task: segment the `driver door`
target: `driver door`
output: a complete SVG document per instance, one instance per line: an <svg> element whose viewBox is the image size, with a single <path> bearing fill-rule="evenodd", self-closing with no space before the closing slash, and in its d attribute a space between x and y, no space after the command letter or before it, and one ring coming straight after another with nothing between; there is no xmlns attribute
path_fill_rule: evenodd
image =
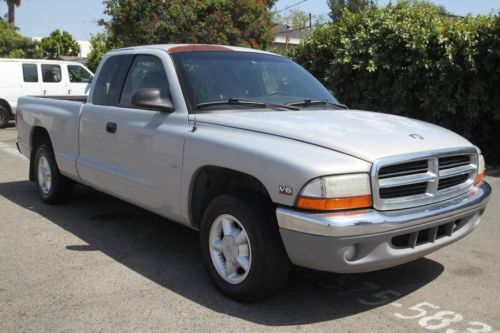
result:
<svg viewBox="0 0 500 333"><path fill-rule="evenodd" d="M168 80L163 62L156 55L138 54L120 68L130 68L121 84L113 81L119 74L111 74L106 77L107 63L113 61L113 57L109 58L98 75L92 102L83 114L81 120L79 170L82 178L89 181L93 186L164 216L174 218L180 209L180 189L184 135L189 131L186 114L169 113L135 108L131 102L132 96L139 90L145 88L157 88L161 90L163 97L168 97L170 93ZM124 87L119 94L115 92L116 85ZM112 95L111 101L101 97L107 93ZM98 105L103 103L112 105Z"/></svg>

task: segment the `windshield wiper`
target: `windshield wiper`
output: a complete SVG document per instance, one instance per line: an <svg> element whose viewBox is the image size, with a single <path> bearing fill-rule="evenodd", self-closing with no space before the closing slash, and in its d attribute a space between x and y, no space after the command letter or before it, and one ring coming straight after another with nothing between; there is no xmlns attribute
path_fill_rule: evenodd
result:
<svg viewBox="0 0 500 333"><path fill-rule="evenodd" d="M246 105L258 107L264 107L283 108L291 110L299 110L299 108L290 105L271 103L258 100L245 99L237 98L230 98L226 100L220 100L200 103L196 104L196 109L200 109L211 106L220 105L229 105L233 104L238 105Z"/></svg>
<svg viewBox="0 0 500 333"><path fill-rule="evenodd" d="M337 107L343 109L348 109L348 107L344 104L335 103L324 100L309 99L305 99L303 100L298 102L294 102L286 103L286 105L291 106L301 106L320 105L329 105Z"/></svg>

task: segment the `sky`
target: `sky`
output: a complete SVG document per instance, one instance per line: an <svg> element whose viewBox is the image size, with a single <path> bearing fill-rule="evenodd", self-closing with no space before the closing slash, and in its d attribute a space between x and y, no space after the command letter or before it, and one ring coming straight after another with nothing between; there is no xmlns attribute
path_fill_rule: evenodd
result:
<svg viewBox="0 0 500 333"><path fill-rule="evenodd" d="M22 35L30 37L46 37L52 30L59 29L67 31L77 40L89 40L92 34L98 33L101 29L96 22L103 17L103 7L102 0L21 0L21 6L16 9L16 24L19 28ZM457 15L478 14L489 14L492 10L500 12L500 0L432 0L436 4L443 5L450 12ZM299 3L295 8L314 14L327 14L329 10L325 0L278 0L275 6L275 10L281 10ZM4 16L8 10L4 0L0 0L0 16ZM390 0L378 0L378 5L386 5Z"/></svg>

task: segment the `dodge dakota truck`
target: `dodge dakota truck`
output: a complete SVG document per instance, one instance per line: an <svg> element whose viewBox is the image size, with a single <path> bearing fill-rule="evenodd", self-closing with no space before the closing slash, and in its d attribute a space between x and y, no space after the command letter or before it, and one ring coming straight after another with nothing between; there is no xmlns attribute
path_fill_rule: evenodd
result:
<svg viewBox="0 0 500 333"><path fill-rule="evenodd" d="M68 201L74 183L87 185L199 231L201 255L210 277L220 291L236 300L251 301L267 296L285 283L291 264L329 272L350 273L374 271L412 261L454 242L472 232L479 224L492 189L483 179L485 163L479 149L464 138L446 129L420 121L388 114L347 109L325 87L303 68L285 57L253 49L214 45L154 45L114 50L106 55L99 66L88 97L57 98L25 97L19 99L17 118L19 151L29 159L29 179L36 183L41 200L51 205Z"/></svg>

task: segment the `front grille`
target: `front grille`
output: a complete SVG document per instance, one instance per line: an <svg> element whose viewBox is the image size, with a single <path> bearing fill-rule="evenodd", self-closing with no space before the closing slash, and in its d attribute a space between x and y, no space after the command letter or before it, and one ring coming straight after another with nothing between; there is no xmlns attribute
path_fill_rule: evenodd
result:
<svg viewBox="0 0 500 333"><path fill-rule="evenodd" d="M427 189L427 183L417 183L408 185L398 186L387 188L380 188L380 199L388 199L406 196L416 195L425 193Z"/></svg>
<svg viewBox="0 0 500 333"><path fill-rule="evenodd" d="M454 186L461 184L465 182L466 182L469 177L469 173L464 173L464 174L447 178L440 179L438 186L438 190L440 190Z"/></svg>
<svg viewBox="0 0 500 333"><path fill-rule="evenodd" d="M424 244L433 243L437 240L446 237L451 237L453 233L459 230L462 226L466 224L469 218L463 218L465 219L460 219L433 227L393 237L391 240L393 247L400 249L410 248L414 248Z"/></svg>
<svg viewBox="0 0 500 333"><path fill-rule="evenodd" d="M455 156L452 156L439 158L439 166L440 170L447 169L459 166L463 166L469 164L470 162L470 156L468 155L459 155Z"/></svg>
<svg viewBox="0 0 500 333"><path fill-rule="evenodd" d="M379 174L379 179L389 178L394 177L427 172L428 168L428 164L426 160L420 160L422 161L417 161L387 166L380 169Z"/></svg>
<svg viewBox="0 0 500 333"><path fill-rule="evenodd" d="M472 148L452 151L438 152L408 156L397 157L376 161L372 171L372 183L374 204L375 208L382 210L399 209L419 206L448 199L471 190L477 170L477 152Z"/></svg>

